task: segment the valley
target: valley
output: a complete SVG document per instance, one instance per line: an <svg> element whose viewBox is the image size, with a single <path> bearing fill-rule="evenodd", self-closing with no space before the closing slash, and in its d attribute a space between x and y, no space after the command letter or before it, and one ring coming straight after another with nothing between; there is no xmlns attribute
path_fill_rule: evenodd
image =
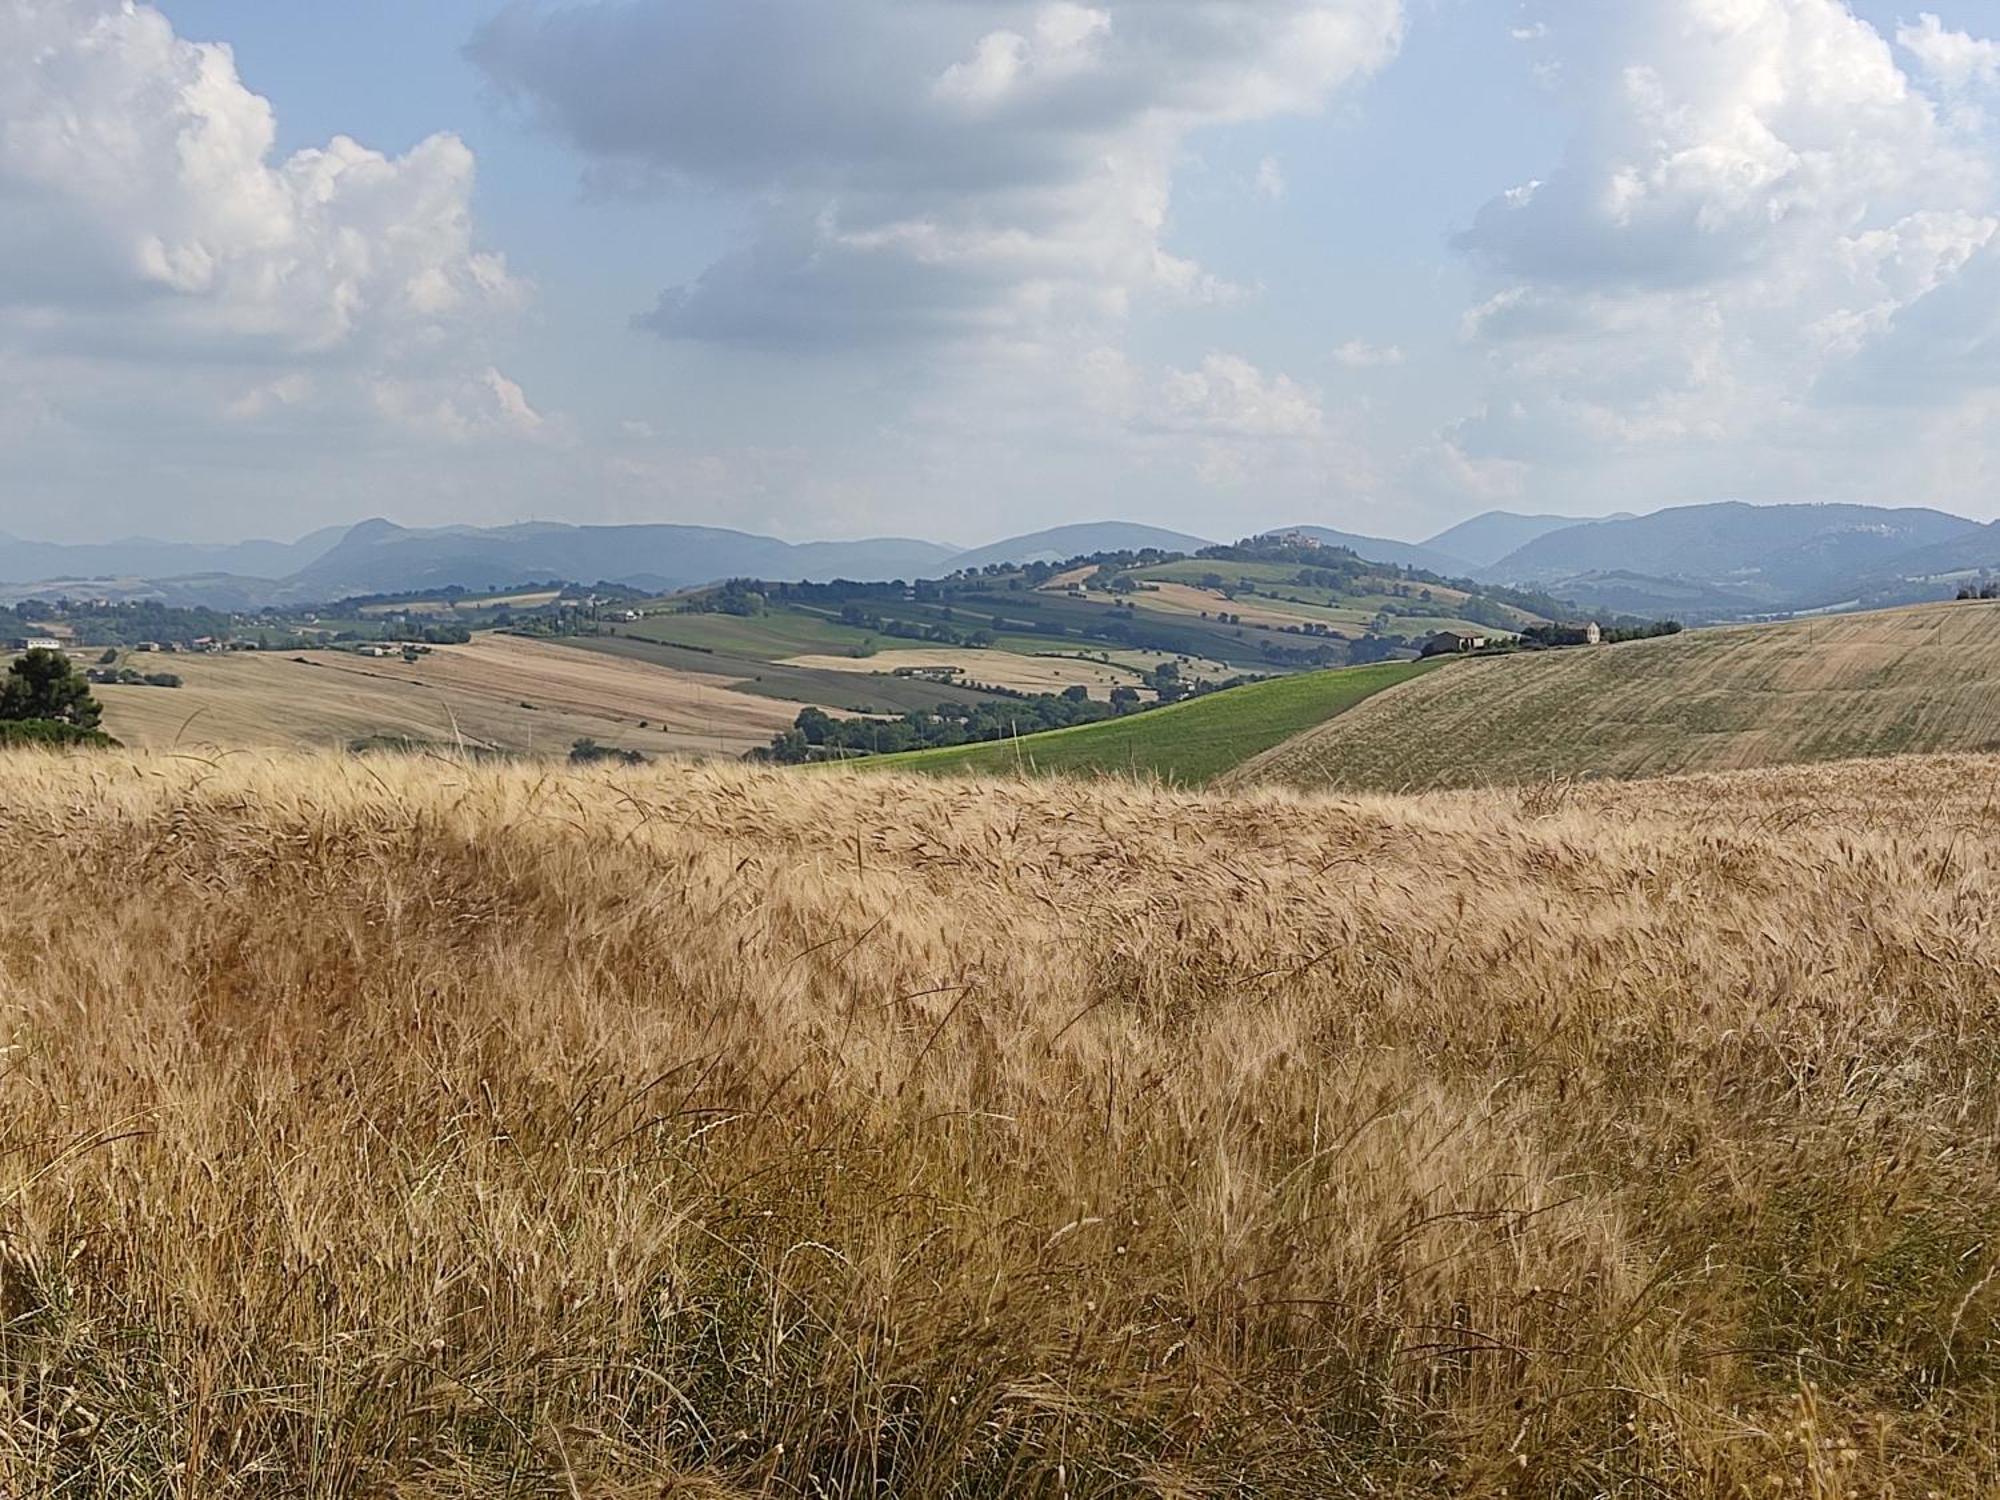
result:
<svg viewBox="0 0 2000 1500"><path fill-rule="evenodd" d="M887 583L1043 567L1082 557L1148 553L1193 558L1220 544L1188 533L1123 520L1064 525L968 548L908 538L799 543L718 528L667 524L404 527L378 517L352 526L323 528L295 541L205 545L136 539L59 545L0 535L0 605L31 597L102 597L231 610L287 609L345 597L455 590L469 596L531 593L561 579L596 591L665 594L708 587L731 577ZM1530 589L1598 614L1662 615L1700 625L1837 606L1864 609L1948 598L1958 582L1990 576L2000 564L2000 530L1960 516L1925 507L1811 502L1756 504L1726 499L1635 513L1566 516L1493 511L1456 523L1419 542L1307 524L1269 527L1258 536L1289 536L1330 551L1348 551L1390 574L1413 569L1465 589Z"/></svg>
<svg viewBox="0 0 2000 1500"><path fill-rule="evenodd" d="M2000 602L1973 600L1706 629L1589 649L1513 650L1516 632L1544 632L1569 606L1542 594L1388 567L1290 535L1183 554L1116 553L985 569L907 585L741 579L661 596L563 586L379 597L249 615L114 603L15 615L85 659L108 637L104 729L130 746L153 747L457 746L518 756L561 756L580 740L643 756L876 758L881 767L968 774L1141 774L1174 783L1397 791L1583 777L1623 778L1901 753L1978 750L1999 743ZM1418 661L1419 651L1452 636L1495 643L1485 652ZM132 641L170 628L213 631L197 645ZM174 690L136 685L136 675L165 666L182 681Z"/></svg>

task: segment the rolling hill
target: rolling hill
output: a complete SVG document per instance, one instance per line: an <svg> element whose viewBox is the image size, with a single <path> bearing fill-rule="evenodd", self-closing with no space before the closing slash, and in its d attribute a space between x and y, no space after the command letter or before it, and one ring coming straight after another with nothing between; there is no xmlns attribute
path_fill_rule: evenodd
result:
<svg viewBox="0 0 2000 1500"><path fill-rule="evenodd" d="M1203 785L1273 746L1350 709L1375 694L1437 669L1440 661L1396 662L1298 675L1219 692L1141 714L1018 739L832 763L843 767L945 774L1135 774L1156 777L1171 785Z"/></svg>
<svg viewBox="0 0 2000 1500"><path fill-rule="evenodd" d="M2000 522L1993 522L1899 555L1892 559L1886 571L1895 578L1909 579L2000 568Z"/></svg>
<svg viewBox="0 0 2000 1500"><path fill-rule="evenodd" d="M142 599L234 610L321 603L349 597L460 587L482 589L558 579L589 586L601 582L665 594L741 576L792 582L939 580L957 571L1057 562L1094 554L1154 550L1193 554L1211 544L1185 532L1121 521L1074 524L1025 534L969 550L911 538L794 543L729 529L671 524L404 527L380 518L283 542L196 544L131 540L71 546L0 537L0 604L31 597ZM1558 516L1486 512L1419 544L1312 525L1278 528L1383 564L1542 590L1595 614L1672 614L1694 624L1830 606L1869 608L1942 598L1946 579L2000 566L2000 528L1920 508L1726 502L1574 522Z"/></svg>
<svg viewBox="0 0 2000 1500"><path fill-rule="evenodd" d="M352 527L335 547L283 581L291 597L315 599L452 586L479 587L555 579L589 583L607 580L660 590L696 585L739 575L807 580L912 578L936 572L955 554L952 548L906 539L795 544L720 528L671 525L575 526L540 523L493 528L407 529L377 518Z"/></svg>
<svg viewBox="0 0 2000 1500"><path fill-rule="evenodd" d="M1449 673L1406 683L1286 742L1228 774L1228 784L1351 790L1466 787L1556 777L1630 777L1762 767L1911 752L1972 751L2000 747L2000 604L1967 602L1758 626L1718 628L1623 645L1469 660Z"/></svg>
<svg viewBox="0 0 2000 1500"><path fill-rule="evenodd" d="M337 526L319 529L291 543L261 540L216 544L164 542L143 537L99 543L64 544L35 541L0 533L0 582L18 583L45 580L151 579L214 575L269 579L281 577L305 567L337 544L349 528Z"/></svg>
<svg viewBox="0 0 2000 1500"><path fill-rule="evenodd" d="M1433 546L1353 533L1315 525L1277 528L1278 533L1293 533L1305 536L1325 546L1348 548L1365 560L1400 567L1414 567L1450 577L1466 577L1473 571L1473 564L1467 559L1447 553Z"/></svg>
<svg viewBox="0 0 2000 1500"><path fill-rule="evenodd" d="M166 666L184 680L181 689L103 684L92 689L104 705L103 728L128 746L155 749L336 748L364 741L453 746L525 756L560 757L581 737L648 754L736 757L792 723L800 704L745 692L724 681L659 665L509 636L481 634L468 645L439 647L414 662L333 652L299 655L258 652L137 659Z"/></svg>
<svg viewBox="0 0 2000 1500"><path fill-rule="evenodd" d="M1606 517L1580 517L1489 511L1454 525L1426 540L1422 546L1448 556L1461 558L1476 568L1488 567L1546 534L1594 521L1630 518L1628 512Z"/></svg>
<svg viewBox="0 0 2000 1500"><path fill-rule="evenodd" d="M993 565L1064 562L1071 558L1105 552L1156 550L1167 552L1192 552L1212 543L1188 534L1145 525L1124 522L1078 523L1013 537L954 555L944 571L974 571Z"/></svg>

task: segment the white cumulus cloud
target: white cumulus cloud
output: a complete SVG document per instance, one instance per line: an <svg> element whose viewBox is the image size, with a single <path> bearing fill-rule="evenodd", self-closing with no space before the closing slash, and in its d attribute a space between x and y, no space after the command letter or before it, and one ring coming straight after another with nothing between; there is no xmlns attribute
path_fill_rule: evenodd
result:
<svg viewBox="0 0 2000 1500"><path fill-rule="evenodd" d="M631 0L556 8L517 3L479 32L470 53L493 78L595 163L726 191L757 207L749 244L663 296L641 325L667 337L783 348L860 346L908 341L1035 338L1123 319L1140 303L1214 302L1236 294L1230 279L1173 253L1168 245L1172 179L1189 135L1205 127L1319 110L1341 86L1384 65L1401 42L1400 0L1107 0L1097 5L981 0Z"/></svg>
<svg viewBox="0 0 2000 1500"><path fill-rule="evenodd" d="M182 40L158 9L116 0L5 0L0 5L0 311L41 331L82 323L101 341L316 353L364 340L407 341L504 303L518 293L502 261L474 248L469 210L474 158L454 135L433 136L393 159L344 137L275 161L272 106L241 83L228 47Z"/></svg>
<svg viewBox="0 0 2000 1500"><path fill-rule="evenodd" d="M1901 25L1897 32L1897 43L1910 53L1922 71L1951 89L1962 90L1976 85L1989 87L2000 81L2000 42L1974 38L1966 32L1947 29L1936 14L1922 13L1917 23Z"/></svg>
<svg viewBox="0 0 2000 1500"><path fill-rule="evenodd" d="M458 136L440 132L390 155L346 135L280 154L274 105L245 84L229 46L183 38L158 7L135 0L0 0L0 370L36 391L26 417L0 418L10 438L0 504L34 511L39 494L89 495L98 523L155 529L151 511L174 503L173 530L186 525L287 529L286 506L313 521L315 487L325 484L348 514L383 464L407 498L421 489L405 462L414 451L472 436L546 441L555 428L495 366L491 344L511 323L527 292L501 258L478 243L472 219L475 158Z"/></svg>
<svg viewBox="0 0 2000 1500"><path fill-rule="evenodd" d="M1907 424L1898 416L1873 420L1957 341L1956 394L2000 370L2000 357L1968 349L1980 337L2000 355L1999 189L1992 143L1978 117L1950 109L1899 62L1898 47L1840 0L1632 0L1614 7L1561 6L1567 75L1577 84L1578 130L1560 167L1486 204L1460 242L1490 283L1464 320L1465 339L1493 373L1493 396L1446 437L1465 464L1536 462L1595 486L1621 471L1664 499L1743 491L1798 497L1897 484ZM1981 53L1927 20L1901 33L1902 52L1926 63L1932 81L1956 85L1979 75Z"/></svg>

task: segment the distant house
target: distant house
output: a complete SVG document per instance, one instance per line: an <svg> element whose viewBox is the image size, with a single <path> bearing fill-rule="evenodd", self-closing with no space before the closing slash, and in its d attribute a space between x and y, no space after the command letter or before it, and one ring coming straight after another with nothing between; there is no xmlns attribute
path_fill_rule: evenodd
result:
<svg viewBox="0 0 2000 1500"><path fill-rule="evenodd" d="M19 649L26 651L40 650L55 651L64 651L67 643L57 638L42 636L32 636L21 639Z"/></svg>
<svg viewBox="0 0 2000 1500"><path fill-rule="evenodd" d="M1267 534L1262 540L1281 546L1303 550L1321 550L1323 545L1318 539L1296 530Z"/></svg>
<svg viewBox="0 0 2000 1500"><path fill-rule="evenodd" d="M1600 645L1602 640L1602 632L1598 623L1592 622L1563 622L1553 627L1546 635L1547 644L1557 646Z"/></svg>
<svg viewBox="0 0 2000 1500"><path fill-rule="evenodd" d="M1423 649L1422 655L1426 657L1449 654L1474 652L1485 648L1489 643L1489 638L1485 635L1454 631L1441 631L1431 637Z"/></svg>

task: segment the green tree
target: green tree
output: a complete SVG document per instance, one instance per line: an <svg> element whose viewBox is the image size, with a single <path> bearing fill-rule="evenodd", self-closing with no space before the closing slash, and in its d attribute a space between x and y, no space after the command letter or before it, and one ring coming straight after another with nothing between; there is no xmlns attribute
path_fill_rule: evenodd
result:
<svg viewBox="0 0 2000 1500"><path fill-rule="evenodd" d="M0 720L42 720L65 723L84 729L95 728L101 719L101 707L91 694L88 682L75 668L66 654L46 649L30 650L13 662L4 680L0 680Z"/></svg>

